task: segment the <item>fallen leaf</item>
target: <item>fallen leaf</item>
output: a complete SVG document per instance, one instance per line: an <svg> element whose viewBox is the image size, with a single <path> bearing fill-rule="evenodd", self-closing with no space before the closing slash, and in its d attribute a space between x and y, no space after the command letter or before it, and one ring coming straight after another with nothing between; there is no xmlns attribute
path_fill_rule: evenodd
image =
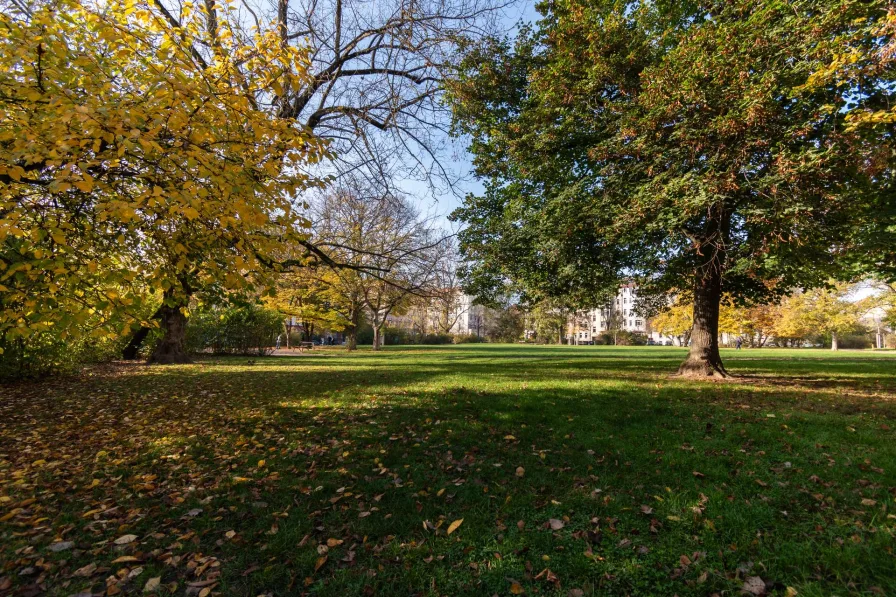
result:
<svg viewBox="0 0 896 597"><path fill-rule="evenodd" d="M875 506L877 502L875 501L877 500L867 498L863 498L860 503L864 506Z"/></svg>
<svg viewBox="0 0 896 597"><path fill-rule="evenodd" d="M115 539L114 543L117 545L124 545L129 544L136 540L138 536L131 534L127 534Z"/></svg>
<svg viewBox="0 0 896 597"><path fill-rule="evenodd" d="M520 466L521 467L517 467L515 473L517 477L523 477L525 474L525 470L524 468Z"/></svg>
<svg viewBox="0 0 896 597"><path fill-rule="evenodd" d="M757 596L761 596L766 594L766 585L762 578L755 576L745 578L745 580L742 589L743 591Z"/></svg>
<svg viewBox="0 0 896 597"><path fill-rule="evenodd" d="M640 511L644 514L649 515L653 513L653 508L647 505L641 505L640 507Z"/></svg>
<svg viewBox="0 0 896 597"><path fill-rule="evenodd" d="M317 571L327 562L328 556L323 556L319 558L318 559L315 564L314 570Z"/></svg>
<svg viewBox="0 0 896 597"><path fill-rule="evenodd" d="M457 520L456 520L450 524L447 530L447 534L449 535L459 528L463 522L463 519L459 519Z"/></svg>
<svg viewBox="0 0 896 597"><path fill-rule="evenodd" d="M143 592L153 592L158 590L160 586L161 582L161 577L153 577L148 580L144 586Z"/></svg>
<svg viewBox="0 0 896 597"><path fill-rule="evenodd" d="M330 549L331 548L341 545L344 541L339 539L331 538L327 540L327 545Z"/></svg>
<svg viewBox="0 0 896 597"><path fill-rule="evenodd" d="M49 546L49 550L53 552L57 552L64 551L68 550L74 547L74 542L70 541L63 541L61 542L54 543Z"/></svg>
<svg viewBox="0 0 896 597"><path fill-rule="evenodd" d="M96 571L97 567L96 563L91 563L79 569L74 572L74 576L84 577L88 577L92 575Z"/></svg>
<svg viewBox="0 0 896 597"><path fill-rule="evenodd" d="M702 473L697 471L693 471L692 474L695 478L700 479L701 479L705 478L705 474Z"/></svg>
<svg viewBox="0 0 896 597"><path fill-rule="evenodd" d="M510 593L514 595L519 595L524 593L525 591L519 582L513 580L510 587Z"/></svg>
<svg viewBox="0 0 896 597"><path fill-rule="evenodd" d="M564 528L565 524L562 520L556 519L549 519L548 523L552 530L560 530Z"/></svg>

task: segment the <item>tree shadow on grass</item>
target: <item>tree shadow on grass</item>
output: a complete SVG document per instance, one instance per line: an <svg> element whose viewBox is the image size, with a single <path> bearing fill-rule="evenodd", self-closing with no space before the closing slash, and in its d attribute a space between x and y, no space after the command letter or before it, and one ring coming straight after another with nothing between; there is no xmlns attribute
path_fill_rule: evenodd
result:
<svg viewBox="0 0 896 597"><path fill-rule="evenodd" d="M849 401L832 389L665 381L663 370L616 356L529 359L519 368L488 357L488 350L448 364L442 353L395 354L325 359L259 359L251 366L237 359L214 359L183 367L134 369L132 373L47 385L40 391L17 389L2 403L1 473L17 483L3 485L18 505L35 499L3 524L2 560L34 565L56 535L76 538L79 548L45 573L48 592L69 594L90 584L90 578L70 576L77 569L132 553L165 582L197 580L185 565L197 554L219 558L224 594L297 594L306 583L316 594L413 593L435 578L439 594L506 594L511 576L533 591L565 593L535 576L546 566L561 577L563 589L587 585L602 592L688 592L703 571L715 571L700 590L739 590L738 580L729 577L744 560L760 562L782 582L798 584L817 574L827 590L844 578L889 589L895 584L872 510L861 513L861 499L887 500L886 487L896 484L893 433L880 428L880 419L894 417L892 402L869 399ZM110 542L125 531L140 537L133 547L119 550ZM706 551L702 564L681 568L680 555ZM446 535L448 522L464 519L456 534ZM543 528L548 519L565 521L562 530ZM319 566L328 539L339 540ZM835 522L844 518L862 521L862 528ZM165 565L166 552L184 559ZM582 557L589 548L602 559ZM755 542L757 529L770 538Z"/></svg>

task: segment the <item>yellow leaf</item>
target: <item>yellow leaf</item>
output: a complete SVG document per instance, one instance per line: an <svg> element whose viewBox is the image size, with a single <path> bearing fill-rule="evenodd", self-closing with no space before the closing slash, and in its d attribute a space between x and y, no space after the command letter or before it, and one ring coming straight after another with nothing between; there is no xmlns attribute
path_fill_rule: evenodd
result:
<svg viewBox="0 0 896 597"><path fill-rule="evenodd" d="M447 530L447 534L449 535L459 528L463 522L464 519L459 519L457 520L456 520L450 524Z"/></svg>
<svg viewBox="0 0 896 597"><path fill-rule="evenodd" d="M515 595L519 595L525 592L523 588L519 582L513 581L511 585L510 590L511 594Z"/></svg>

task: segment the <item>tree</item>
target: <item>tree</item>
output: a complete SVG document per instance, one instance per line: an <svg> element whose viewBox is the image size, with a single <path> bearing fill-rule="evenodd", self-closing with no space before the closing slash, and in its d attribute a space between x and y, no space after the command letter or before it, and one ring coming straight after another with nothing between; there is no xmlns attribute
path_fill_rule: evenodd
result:
<svg viewBox="0 0 896 597"><path fill-rule="evenodd" d="M315 243L335 261L343 265L331 272L329 287L341 299L333 302L344 318L348 350L356 348L356 333L366 308L374 333L373 350L380 348L382 329L389 315L406 306L411 297L425 295L430 288L439 254L438 249L445 244L427 220L423 219L406 198L383 191L364 190L360 181L350 186L344 184L325 194L314 204Z"/></svg>
<svg viewBox="0 0 896 597"><path fill-rule="evenodd" d="M472 307L472 302L464 301L464 293L461 283L461 264L454 238L447 238L440 248L433 279L427 298L430 306L436 312L436 324L440 333L449 335L456 324Z"/></svg>
<svg viewBox="0 0 896 597"><path fill-rule="evenodd" d="M191 297L202 288L217 293L254 291L279 241L306 242L307 232L290 199L314 182L302 169L325 155L325 143L292 122L256 108L269 89L307 84L307 53L271 42L271 32L260 31L253 40L240 41L226 34L232 24L223 14L214 29L208 29L202 9L184 7L178 28L136 2L115 0L98 4L56 0L44 3L17 4L0 15L0 113L4 114L0 142L0 334L24 339L45 330L67 338L95 311L119 325L97 327L95 334L114 334L150 323L139 317L143 303L161 294L161 304L155 315L165 333L150 360L157 362L188 361L184 348L185 312ZM199 56L196 47L216 48Z"/></svg>
<svg viewBox="0 0 896 597"><path fill-rule="evenodd" d="M396 193L395 180L416 180L433 189L453 185L457 175L450 168L444 133L450 123L450 112L443 102L444 84L459 48L491 34L501 26L502 10L509 0L340 0L243 0L240 10L244 27L235 33L246 38L254 37L256 29L265 29L267 20L273 20L279 43L286 47L307 48L309 78L273 89L273 107L278 116L294 120L299 126L330 142L330 158L322 169L338 178L363 178L368 186L377 186ZM228 9L220 7L212 11L223 15Z"/></svg>
<svg viewBox="0 0 896 597"><path fill-rule="evenodd" d="M761 348L765 345L773 334L774 327L776 322L780 316L780 307L776 304L760 304L744 308L739 310L742 318L742 331L746 334L751 347Z"/></svg>
<svg viewBox="0 0 896 597"><path fill-rule="evenodd" d="M538 342L545 343L555 343L562 344L564 335L567 331L570 318L570 311L560 301L544 300L533 305L529 310L529 319ZM575 314L571 314L573 321L577 321Z"/></svg>
<svg viewBox="0 0 896 597"><path fill-rule="evenodd" d="M523 314L519 308L515 305L508 305L496 310L489 310L493 313L487 320L485 328L485 333L489 340L493 342L503 342L510 343L518 341L522 336L525 330L525 326Z"/></svg>
<svg viewBox="0 0 896 597"><path fill-rule="evenodd" d="M853 332L861 331L858 304L847 300L851 290L850 286L843 284L837 284L827 288L820 288L805 292L795 292L782 302L781 316L775 327L776 336L791 338L804 338L814 335L830 335L832 350L838 350L838 337Z"/></svg>
<svg viewBox="0 0 896 597"><path fill-rule="evenodd" d="M308 268L302 271L281 274L278 278L275 293L265 299L266 304L276 309L284 316L298 319L302 327L304 340L310 341L317 327L341 332L345 326L345 322L337 306L339 299L332 294L334 270L320 266L318 268ZM290 342L289 335L290 331L287 327L287 349Z"/></svg>
<svg viewBox="0 0 896 597"><path fill-rule="evenodd" d="M651 327L661 334L667 336L674 338L678 341L679 346L686 346L690 340L690 336L693 324L693 305L689 302L685 301L679 296L672 304L662 311L651 320Z"/></svg>
<svg viewBox="0 0 896 597"><path fill-rule="evenodd" d="M462 249L471 261L472 284L491 288L508 282L550 296L586 296L625 274L635 277L644 291L661 294L685 287L694 300L689 353L678 373L688 376L727 376L718 351L719 303L725 292L741 301L762 302L783 294L788 288L818 286L831 277L848 275L846 257L862 252L861 225L892 212L882 210L892 178L894 137L878 120L856 117L892 109L893 73L881 59L881 27L888 3L829 0L807 4L749 0L673 3L562 0L539 5L545 16L535 31L526 32L514 43L494 41L471 48L451 92L458 131L470 135L477 173L485 180L484 194L469 197L453 217L468 224L460 236ZM842 76L823 77L830 64L844 65L843 55L850 58Z"/></svg>

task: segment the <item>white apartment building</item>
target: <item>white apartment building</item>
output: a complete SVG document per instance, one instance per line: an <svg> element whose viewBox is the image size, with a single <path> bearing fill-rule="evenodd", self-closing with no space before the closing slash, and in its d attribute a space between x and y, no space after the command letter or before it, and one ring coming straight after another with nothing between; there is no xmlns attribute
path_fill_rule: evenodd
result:
<svg viewBox="0 0 896 597"><path fill-rule="evenodd" d="M451 333L459 335L475 335L481 337L484 333L484 322L485 308L481 305L475 305L474 302L476 297L462 293L459 298L453 316L456 320L451 328Z"/></svg>
<svg viewBox="0 0 896 597"><path fill-rule="evenodd" d="M637 285L629 283L621 285L618 290L616 297L605 306L580 311L569 321L567 337L571 344L591 344L603 332L614 329L624 330L629 332L643 334L647 339L659 344L673 343L673 338L651 330L648 319L636 313Z"/></svg>

